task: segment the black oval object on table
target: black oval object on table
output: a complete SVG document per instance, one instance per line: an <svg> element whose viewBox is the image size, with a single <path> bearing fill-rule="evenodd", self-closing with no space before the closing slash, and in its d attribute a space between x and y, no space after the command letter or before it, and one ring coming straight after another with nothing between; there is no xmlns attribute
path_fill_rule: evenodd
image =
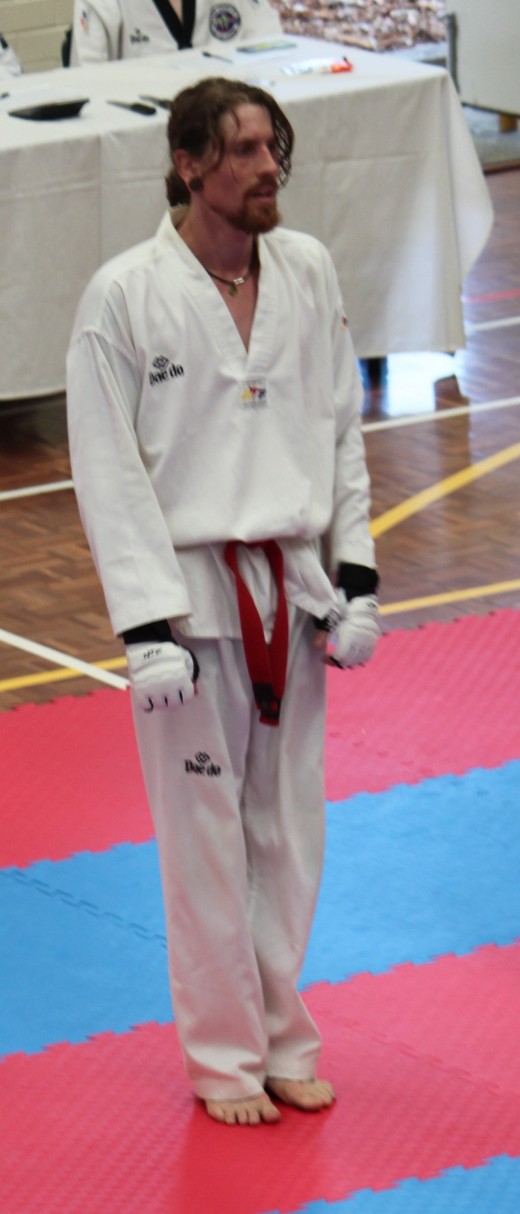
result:
<svg viewBox="0 0 520 1214"><path fill-rule="evenodd" d="M8 111L10 116L37 121L54 121L77 116L88 102L89 98L69 99L59 101L42 103Z"/></svg>

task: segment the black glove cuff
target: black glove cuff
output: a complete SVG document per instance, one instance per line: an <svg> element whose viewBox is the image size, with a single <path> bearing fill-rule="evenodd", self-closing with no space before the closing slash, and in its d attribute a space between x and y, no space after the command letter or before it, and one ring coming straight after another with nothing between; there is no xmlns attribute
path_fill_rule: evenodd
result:
<svg viewBox="0 0 520 1214"><path fill-rule="evenodd" d="M344 590L348 602L356 597L375 594L379 584L379 577L376 570L364 566L348 563L340 563L337 572L336 584L338 588Z"/></svg>
<svg viewBox="0 0 520 1214"><path fill-rule="evenodd" d="M125 631L121 634L125 644L129 644L170 641L174 643L169 625L166 620L161 620L148 623Z"/></svg>
<svg viewBox="0 0 520 1214"><path fill-rule="evenodd" d="M190 649L186 646L184 647L190 655L192 659L194 668L193 671L192 681L194 685L196 685L200 674L200 666L194 651Z"/></svg>
<svg viewBox="0 0 520 1214"><path fill-rule="evenodd" d="M166 620L156 621L127 630L121 634L125 645L141 643L170 642L178 646L179 644L172 635L169 625ZM200 673L200 667L195 653L185 645L184 647L191 656L193 663L193 683L196 684Z"/></svg>

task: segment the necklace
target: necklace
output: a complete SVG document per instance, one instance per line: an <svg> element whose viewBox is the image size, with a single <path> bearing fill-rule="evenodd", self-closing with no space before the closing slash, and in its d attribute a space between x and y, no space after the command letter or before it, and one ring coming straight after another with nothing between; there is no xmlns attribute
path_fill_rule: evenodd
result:
<svg viewBox="0 0 520 1214"><path fill-rule="evenodd" d="M238 291L238 287L246 283L252 272L255 255L254 251L248 268L244 274L230 280L220 276L212 272L204 266L203 267L211 278L227 286L229 295L234 297Z"/></svg>

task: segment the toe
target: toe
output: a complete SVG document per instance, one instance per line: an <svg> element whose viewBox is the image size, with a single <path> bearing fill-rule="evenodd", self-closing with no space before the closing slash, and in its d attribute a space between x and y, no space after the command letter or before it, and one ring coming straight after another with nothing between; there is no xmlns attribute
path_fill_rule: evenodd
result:
<svg viewBox="0 0 520 1214"><path fill-rule="evenodd" d="M210 1100L206 1101L206 1109L210 1117L223 1124L257 1125L264 1121L270 1123L276 1123L280 1118L279 1111L266 1094L264 1093L258 1097L235 1100L226 1100L220 1101Z"/></svg>
<svg viewBox="0 0 520 1214"><path fill-rule="evenodd" d="M316 1111L329 1107L336 1098L331 1084L324 1080L293 1080L273 1078L269 1078L266 1085L269 1091L277 1098L283 1102L305 1111Z"/></svg>

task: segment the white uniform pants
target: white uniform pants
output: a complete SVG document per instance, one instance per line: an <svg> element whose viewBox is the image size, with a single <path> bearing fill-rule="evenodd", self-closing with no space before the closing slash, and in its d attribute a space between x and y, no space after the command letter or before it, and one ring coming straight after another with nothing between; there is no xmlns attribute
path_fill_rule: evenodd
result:
<svg viewBox="0 0 520 1214"><path fill-rule="evenodd" d="M241 1098L261 1091L266 1075L306 1079L314 1077L321 1040L296 988L304 958L322 869L324 824L323 752L325 693L325 667L312 642L314 628L308 616L291 608L287 684L278 728L259 723L241 640L189 640L202 669L195 699L173 711L133 711L142 767L158 843L166 918L172 999L186 1067L197 1095L205 1099Z"/></svg>

